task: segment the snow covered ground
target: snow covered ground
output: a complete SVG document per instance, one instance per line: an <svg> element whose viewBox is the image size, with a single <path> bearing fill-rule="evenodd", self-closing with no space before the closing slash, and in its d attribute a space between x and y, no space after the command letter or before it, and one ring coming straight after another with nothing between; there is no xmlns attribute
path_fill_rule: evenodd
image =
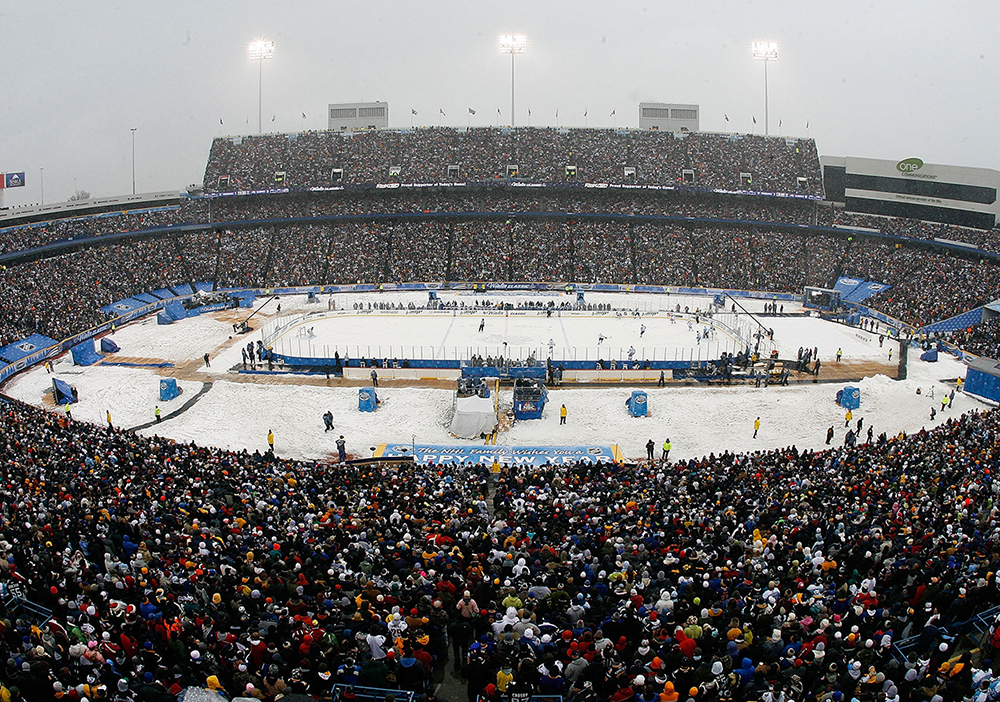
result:
<svg viewBox="0 0 1000 702"><path fill-rule="evenodd" d="M182 333L173 334L165 330L174 328L174 325L158 325L156 315L148 317L116 330L113 339L121 348L121 355L133 358L156 358L171 362L179 362L200 357L220 340L225 339L232 334L232 327L229 323L215 319L210 315L200 315L183 320L183 329L177 327ZM206 340L211 340L215 343L206 344Z"/></svg>
<svg viewBox="0 0 1000 702"><path fill-rule="evenodd" d="M335 439L343 433L350 453L360 456L382 443L473 444L448 435L454 394L451 390L388 386L380 389L381 408L372 415L357 410L358 388L237 381L228 369L239 361L239 344L258 338L260 332L233 340L230 324L203 315L164 327L148 319L118 330L115 337L124 355L157 358L174 362L200 358L205 350L227 345L198 376L214 386L186 411L144 431L183 441L193 441L238 450L265 450L268 430L273 430L278 455L321 460L335 453ZM624 408L631 388L552 388L542 420L518 422L499 439L505 445L619 444L627 457L643 457L648 438L659 445L669 436L674 447L670 458L698 457L712 452L760 450L794 444L801 449L823 447L827 428L834 426L836 444L844 441L844 411L835 404L835 393L842 385L809 383L787 387L672 387L648 390L651 417L632 418ZM938 381L965 376L965 365L943 354L938 363L925 363L911 350L908 380L897 382L881 375L861 381L861 409L853 414L878 433L913 432L983 404L963 394L956 395L955 408L942 415L939 398L953 387ZM103 424L108 409L116 426L133 427L151 421L157 400L159 375L155 370L100 366L74 367L66 356L55 363L56 375L78 387L81 399L73 408L74 417ZM885 359L890 343L879 349L876 335L810 317L764 317L764 324L773 328L782 356L794 356L799 346L818 346L824 363L832 363L837 348L843 348L845 359ZM564 340L593 339L609 327L638 338L638 324L647 323L647 336L676 334L694 336L682 322L672 326L666 316L640 320L579 316L562 318ZM404 330L416 346L442 345L443 324L453 323L447 338L466 340L476 336L481 316L440 317L441 324L429 324L425 315L395 317L416 323ZM383 314L337 317L337 334L355 344L383 331L388 338L398 334ZM5 394L42 406L52 378L40 367L19 375L3 387ZM507 337L545 338L556 318L488 316L485 334L498 333L490 327L504 322ZM356 301L382 300L423 302L425 294L337 296L340 310ZM160 406L166 417L202 389L200 382L180 381L182 396ZM318 308L299 298L282 298L282 316ZM336 430L325 434L321 416L327 409L334 413ZM567 404L568 423L559 427L559 405ZM758 439L752 439L754 418L761 417ZM611 295L633 303L642 296ZM502 401L509 405L511 390L502 390ZM936 420L930 421L931 406L939 409ZM702 297L691 302L708 305Z"/></svg>

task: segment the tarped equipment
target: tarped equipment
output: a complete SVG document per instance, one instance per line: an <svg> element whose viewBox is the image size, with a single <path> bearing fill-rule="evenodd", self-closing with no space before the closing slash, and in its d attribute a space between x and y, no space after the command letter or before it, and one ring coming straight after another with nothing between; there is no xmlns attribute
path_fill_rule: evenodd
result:
<svg viewBox="0 0 1000 702"><path fill-rule="evenodd" d="M860 388L852 386L847 386L837 392L837 403L843 408L852 410L859 409L860 405Z"/></svg>
<svg viewBox="0 0 1000 702"><path fill-rule="evenodd" d="M92 365L100 361L102 358L95 350L94 341L92 338L77 345L72 347L71 353L74 364L80 366L87 366Z"/></svg>
<svg viewBox="0 0 1000 702"><path fill-rule="evenodd" d="M159 387L159 393L160 401L165 402L176 398L180 393L180 389L177 385L176 379L172 378L164 378L160 380Z"/></svg>
<svg viewBox="0 0 1000 702"><path fill-rule="evenodd" d="M101 339L100 347L102 353L112 353L120 351L120 348L114 341L107 337Z"/></svg>
<svg viewBox="0 0 1000 702"><path fill-rule="evenodd" d="M164 308L164 312L174 320L177 321L184 319L188 316L187 311L180 301L175 300L168 303Z"/></svg>
<svg viewBox="0 0 1000 702"><path fill-rule="evenodd" d="M631 395L628 401L628 410L630 415L634 417L644 417L648 415L647 394L642 391L632 391Z"/></svg>
<svg viewBox="0 0 1000 702"><path fill-rule="evenodd" d="M71 385L64 381L53 378L53 389L55 404L61 406L68 403L72 404L78 401Z"/></svg>
<svg viewBox="0 0 1000 702"><path fill-rule="evenodd" d="M377 395L374 387L368 387L364 388L360 388L358 397L359 407L359 411L364 412L375 412L377 408Z"/></svg>
<svg viewBox="0 0 1000 702"><path fill-rule="evenodd" d="M485 398L474 395L473 396L456 398L455 413L450 429L451 434L463 438L477 438L483 434L492 432L497 422L493 398Z"/></svg>

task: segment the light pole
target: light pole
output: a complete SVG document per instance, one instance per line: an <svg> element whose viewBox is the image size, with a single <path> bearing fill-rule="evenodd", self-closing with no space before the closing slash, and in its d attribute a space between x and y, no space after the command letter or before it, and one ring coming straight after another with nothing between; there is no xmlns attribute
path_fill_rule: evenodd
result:
<svg viewBox="0 0 1000 702"><path fill-rule="evenodd" d="M764 62L765 111L765 135L769 135L767 66L768 62L777 60L778 56L778 43L771 41L754 41L751 46L753 58Z"/></svg>
<svg viewBox="0 0 1000 702"><path fill-rule="evenodd" d="M258 134L262 133L262 65L264 60L273 58L274 54L274 42L262 39L257 39L249 43L248 48L248 56L251 61L257 61L259 65L258 98Z"/></svg>
<svg viewBox="0 0 1000 702"><path fill-rule="evenodd" d="M44 205L44 167L40 168L40 177L41 199L41 205Z"/></svg>
<svg viewBox="0 0 1000 702"><path fill-rule="evenodd" d="M132 180L132 192L133 196L136 192L135 179L135 133L137 130L137 128L130 128L131 134L131 142Z"/></svg>
<svg viewBox="0 0 1000 702"><path fill-rule="evenodd" d="M514 101L514 59L515 55L526 53L527 43L527 39L525 35L519 34L503 34L498 36L498 46L500 54L509 54L511 57L511 127L514 127L515 120Z"/></svg>

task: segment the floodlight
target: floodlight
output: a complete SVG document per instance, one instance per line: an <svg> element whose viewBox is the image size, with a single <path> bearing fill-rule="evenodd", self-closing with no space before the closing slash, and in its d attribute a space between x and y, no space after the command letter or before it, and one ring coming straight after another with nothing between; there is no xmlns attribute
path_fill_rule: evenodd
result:
<svg viewBox="0 0 1000 702"><path fill-rule="evenodd" d="M514 59L515 55L521 55L526 53L527 45L527 39L525 35L521 34L502 34L498 36L498 45L499 53L511 55L511 127L513 127L515 118L514 101Z"/></svg>
<svg viewBox="0 0 1000 702"><path fill-rule="evenodd" d="M260 61L273 58L274 54L274 42L261 39L257 39L248 43L248 52L249 60L254 61Z"/></svg>
<svg viewBox="0 0 1000 702"><path fill-rule="evenodd" d="M769 135L769 112L768 97L767 64L771 61L775 61L778 57L778 46L777 42L771 41L754 41L751 45L751 49L753 58L764 62L765 111L765 136Z"/></svg>
<svg viewBox="0 0 1000 702"><path fill-rule="evenodd" d="M498 36L498 46L500 54L522 54L526 53L527 43L527 39L525 35L521 34L502 34Z"/></svg>
<svg viewBox="0 0 1000 702"><path fill-rule="evenodd" d="M267 59L272 59L274 55L274 42L262 39L255 39L248 44L248 54L249 60L258 62L259 66L258 97L258 133L262 133L262 69L263 61Z"/></svg>
<svg viewBox="0 0 1000 702"><path fill-rule="evenodd" d="M777 42L769 41L754 41L751 45L752 54L755 59L765 61L778 59L778 46Z"/></svg>

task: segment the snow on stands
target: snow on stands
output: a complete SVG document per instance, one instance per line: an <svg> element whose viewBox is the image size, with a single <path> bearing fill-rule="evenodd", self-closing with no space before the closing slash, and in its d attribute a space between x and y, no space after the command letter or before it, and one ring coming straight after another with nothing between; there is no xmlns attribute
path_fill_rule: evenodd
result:
<svg viewBox="0 0 1000 702"><path fill-rule="evenodd" d="M142 432L238 450L265 451L268 429L274 431L279 456L322 460L336 454L335 439L343 433L352 456L365 456L381 443L465 445L482 444L449 436L454 390L388 386L378 389L382 405L374 415L358 412L358 387L268 383L270 376L236 376L229 370L239 362L239 346L259 335L233 337L228 323L202 316L161 327L146 320L119 330L115 336L125 354L179 361L200 359L204 352L225 345L227 349L212 356L212 368L199 368L198 379L215 383L210 391L180 415ZM670 458L700 457L711 452L761 450L795 444L801 449L823 447L827 427L834 426L836 444L844 442L844 412L834 403L839 384L804 384L756 389L751 386L646 388L651 417L631 418L624 407L631 388L617 385L601 388L552 388L541 420L517 422L510 431L500 435L500 443L510 446L619 444L627 458L643 458L648 438L659 445L669 436L674 447ZM896 382L881 375L861 381L861 410L853 414L878 433L912 432L942 422L942 412L931 422L930 407L940 408L940 395L950 389L937 380L964 376L964 365L943 354L939 363L923 363L914 351L909 357L909 380ZM73 407L74 417L102 424L109 409L115 425L130 427L149 422L158 399L158 376L154 370L96 366L78 369L64 358L56 363L57 376L77 386L81 401ZM876 335L808 317L763 317L762 322L773 329L783 356L794 356L799 346L818 346L824 365L830 365L839 346L846 359L884 359L891 342L879 350ZM52 379L40 366L15 378L4 390L16 398L41 406ZM568 333L594 340L611 322L639 337L635 321L603 317L565 317ZM355 301L411 301L422 304L427 294L336 296L337 308L351 307ZM281 299L282 314L328 309L325 295L319 304L306 305L303 297ZM161 406L165 416L201 390L201 383L181 380L182 396ZM594 303L617 297L615 304L635 307L637 302L656 306L657 301L637 295L593 296ZM378 321L383 339L396 339L389 315L347 318ZM960 393L949 417L982 405ZM528 317L487 317L487 325L509 321L508 333L517 334L516 323ZM670 295L671 305L708 306L706 298L681 299ZM474 334L481 314L455 319ZM328 409L334 413L335 431L325 433L321 417ZM649 318L647 335L660 333L656 326L670 326L669 320ZM559 427L559 406L567 404L568 424ZM757 440L752 439L753 421L759 415L762 423ZM500 292L490 297L516 302L521 297ZM263 315L275 318L277 305L271 302ZM511 390L505 387L500 398L509 407ZM344 331L353 344L361 328ZM690 338L684 321L672 326ZM752 309L759 310L764 301L751 301ZM484 299L482 294L461 299Z"/></svg>

